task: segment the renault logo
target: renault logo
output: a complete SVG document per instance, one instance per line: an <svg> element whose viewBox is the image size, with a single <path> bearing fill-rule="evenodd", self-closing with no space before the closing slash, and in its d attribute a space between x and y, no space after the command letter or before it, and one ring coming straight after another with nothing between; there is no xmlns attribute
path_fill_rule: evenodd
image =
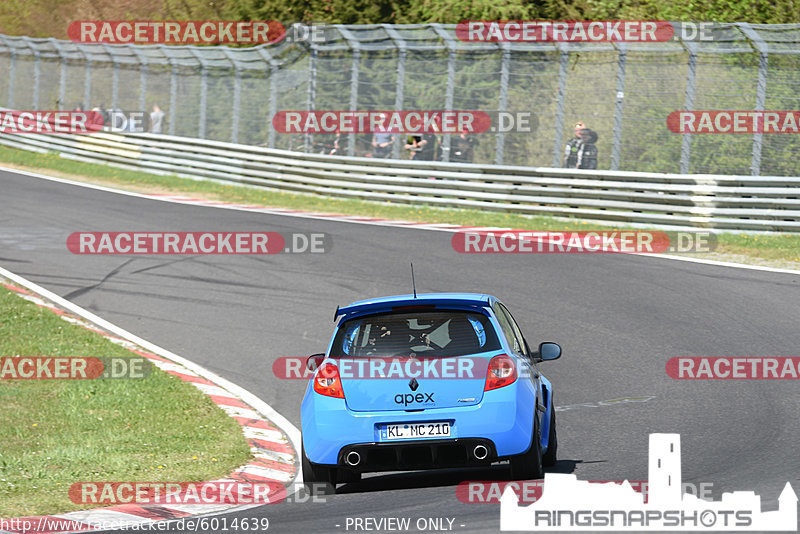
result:
<svg viewBox="0 0 800 534"><path fill-rule="evenodd" d="M413 377L409 383L409 386L412 391L416 391L418 387L418 381L414 378Z"/></svg>

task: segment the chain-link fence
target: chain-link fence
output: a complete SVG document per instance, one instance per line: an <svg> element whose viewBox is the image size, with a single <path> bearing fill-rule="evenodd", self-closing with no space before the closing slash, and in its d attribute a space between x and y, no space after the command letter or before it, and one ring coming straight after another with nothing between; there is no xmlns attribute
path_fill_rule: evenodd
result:
<svg viewBox="0 0 800 534"><path fill-rule="evenodd" d="M532 166L561 166L564 143L572 136L572 125L579 120L598 133L599 169L640 171L770 175L797 175L798 134L678 134L668 131L666 117L676 110L797 110L800 99L800 25L715 24L704 41L676 39L660 43L470 43L457 40L454 25L416 25L322 26L323 40L313 41L287 38L276 44L249 48L80 44L64 41L0 35L0 66L8 75L0 79L0 103L9 108L32 110L61 110L101 108L144 110L157 103L166 113L164 133L302 151L320 151L333 135L285 134L273 131L270 119L281 110L471 110L533 113L535 132L489 132L475 135L474 163ZM348 134L344 140L346 155L364 155L372 151L370 134ZM441 135L442 160L449 160L450 135ZM393 156L404 159L403 138L395 141ZM682 36L681 25L675 24L676 36Z"/></svg>

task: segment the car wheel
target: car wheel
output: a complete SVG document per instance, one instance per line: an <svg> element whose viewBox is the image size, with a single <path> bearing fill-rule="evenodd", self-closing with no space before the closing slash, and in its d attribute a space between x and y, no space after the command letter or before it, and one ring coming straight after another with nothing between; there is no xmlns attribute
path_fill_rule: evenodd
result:
<svg viewBox="0 0 800 534"><path fill-rule="evenodd" d="M551 399L551 409L550 426L547 450L543 457L542 464L548 467L555 465L557 461L557 449L558 445L556 423L555 406L553 405Z"/></svg>
<svg viewBox="0 0 800 534"><path fill-rule="evenodd" d="M511 457L510 462L512 480L525 480L542 478L543 472L540 431L538 421L538 417L534 413L534 428L532 434L532 441L528 451L517 456Z"/></svg>
<svg viewBox="0 0 800 534"><path fill-rule="evenodd" d="M316 495L321 495L334 494L336 486L336 468L332 468L322 465L315 464L309 461L307 457L303 446L301 445L303 480L309 494Z"/></svg>

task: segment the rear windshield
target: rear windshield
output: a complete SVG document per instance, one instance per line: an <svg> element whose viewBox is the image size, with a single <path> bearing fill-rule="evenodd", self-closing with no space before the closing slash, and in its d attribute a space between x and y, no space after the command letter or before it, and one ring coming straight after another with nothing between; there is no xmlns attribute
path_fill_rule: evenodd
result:
<svg viewBox="0 0 800 534"><path fill-rule="evenodd" d="M463 311L438 310L407 313L392 313L360 317L346 321L337 332L331 352L332 357L352 358L357 357L447 357L473 354L500 349L500 344L487 315Z"/></svg>

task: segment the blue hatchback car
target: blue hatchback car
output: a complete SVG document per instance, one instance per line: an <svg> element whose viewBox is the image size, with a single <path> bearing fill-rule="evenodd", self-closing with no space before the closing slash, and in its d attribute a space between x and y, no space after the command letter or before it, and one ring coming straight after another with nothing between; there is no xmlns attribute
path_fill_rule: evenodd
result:
<svg viewBox="0 0 800 534"><path fill-rule="evenodd" d="M513 479L541 478L545 466L556 462L557 438L552 384L536 368L541 361L559 359L562 347L554 343L542 343L533 352L509 311L494 296L462 293L446 293L386 297L356 302L336 311L335 318L341 318L326 353L309 356L307 366L314 372L303 399L301 411L303 479L307 484L321 483L334 488L337 482L356 482L364 472L417 470L488 465L508 459Z"/></svg>

